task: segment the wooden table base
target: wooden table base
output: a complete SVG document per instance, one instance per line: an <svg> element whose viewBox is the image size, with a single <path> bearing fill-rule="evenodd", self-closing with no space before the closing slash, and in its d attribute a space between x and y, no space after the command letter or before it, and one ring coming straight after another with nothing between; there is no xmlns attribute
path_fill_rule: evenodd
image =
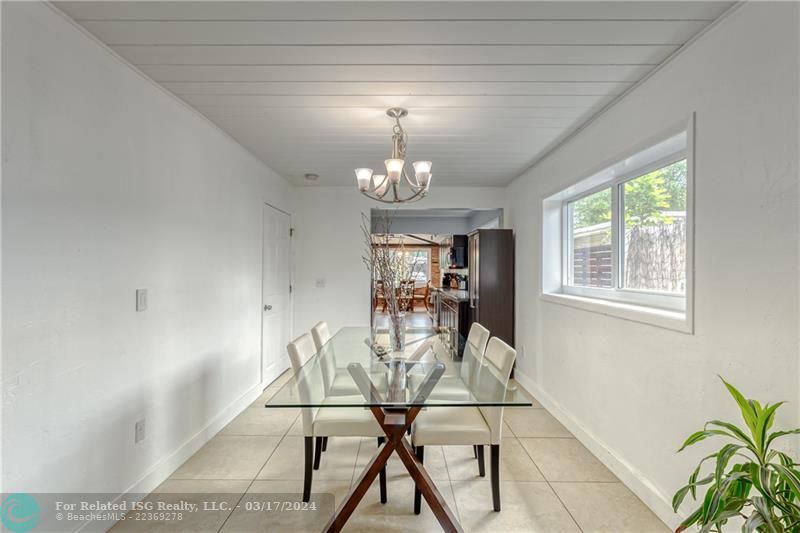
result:
<svg viewBox="0 0 800 533"><path fill-rule="evenodd" d="M393 452L397 453L445 532L452 533L464 533L456 518L423 466L412 451L411 447L405 436L406 432L419 412L420 407L397 410L386 410L380 407L369 407L388 438L378 449L345 500L339 506L335 514L323 530L328 533L341 531L347 521L381 470L387 463Z"/></svg>

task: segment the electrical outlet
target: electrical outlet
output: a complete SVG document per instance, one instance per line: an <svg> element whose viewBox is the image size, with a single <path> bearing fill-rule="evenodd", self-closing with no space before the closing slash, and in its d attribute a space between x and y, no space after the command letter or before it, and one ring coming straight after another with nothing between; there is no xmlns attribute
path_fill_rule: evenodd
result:
<svg viewBox="0 0 800 533"><path fill-rule="evenodd" d="M142 418L135 423L135 444L137 444L146 438L146 419Z"/></svg>
<svg viewBox="0 0 800 533"><path fill-rule="evenodd" d="M136 289L136 312L144 312L147 308L147 289Z"/></svg>

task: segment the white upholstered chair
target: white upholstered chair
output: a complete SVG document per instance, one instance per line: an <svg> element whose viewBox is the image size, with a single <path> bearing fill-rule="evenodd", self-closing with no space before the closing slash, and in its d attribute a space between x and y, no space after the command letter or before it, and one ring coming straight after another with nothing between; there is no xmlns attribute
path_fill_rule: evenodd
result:
<svg viewBox="0 0 800 533"><path fill-rule="evenodd" d="M301 412L304 436L305 454L305 466L303 502L309 501L311 489L313 470L319 469L323 440L330 436L365 437L378 438L378 444L383 442L385 434L369 410L356 407L325 407L321 408L302 408ZM329 398L326 394L322 370L315 360L309 364L316 351L311 335L305 333L287 345L287 349L301 400L305 402L325 402ZM382 503L386 503L386 474L384 468L380 474L380 494Z"/></svg>
<svg viewBox="0 0 800 533"><path fill-rule="evenodd" d="M499 461L503 422L503 407L484 407L464 406L452 407L436 406L420 414L414 424L412 434L412 444L420 461L424 461L424 447L428 445L478 445L480 476L485 475L482 458L483 445L491 445L491 480L494 511L500 511ZM475 380L473 391L478 398L495 398L504 396L517 351L495 336L488 342L482 364ZM414 510L417 515L420 511L421 493L415 489Z"/></svg>
<svg viewBox="0 0 800 533"><path fill-rule="evenodd" d="M324 345L330 340L331 336L327 322L321 321L314 326L311 331L315 347L317 351L321 350Z"/></svg>
<svg viewBox="0 0 800 533"><path fill-rule="evenodd" d="M483 361L484 354L490 335L489 330L476 322L471 325L461 362L458 374L446 375L441 378L429 396L433 399L441 399L464 400L468 399L470 395L470 388Z"/></svg>
<svg viewBox="0 0 800 533"><path fill-rule="evenodd" d="M360 395L359 390L345 368L337 368L336 355L332 346L328 346L323 353L322 351L331 337L327 322L323 321L316 324L311 331L316 352L320 352L320 362L325 389L327 396L341 396ZM327 446L327 441L323 445L324 452Z"/></svg>
<svg viewBox="0 0 800 533"><path fill-rule="evenodd" d="M490 331L477 322L474 322L470 328L467 339L467 343L473 346L479 354L484 354L488 342L490 337Z"/></svg>

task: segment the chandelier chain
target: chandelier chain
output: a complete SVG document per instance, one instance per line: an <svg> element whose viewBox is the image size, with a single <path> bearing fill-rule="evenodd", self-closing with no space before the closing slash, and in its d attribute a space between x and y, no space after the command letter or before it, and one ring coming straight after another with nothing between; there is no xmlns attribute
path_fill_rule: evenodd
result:
<svg viewBox="0 0 800 533"><path fill-rule="evenodd" d="M398 140L397 144L400 158L405 158L408 139L408 136L404 129L400 123L400 117L395 117L395 124L393 127L393 137Z"/></svg>

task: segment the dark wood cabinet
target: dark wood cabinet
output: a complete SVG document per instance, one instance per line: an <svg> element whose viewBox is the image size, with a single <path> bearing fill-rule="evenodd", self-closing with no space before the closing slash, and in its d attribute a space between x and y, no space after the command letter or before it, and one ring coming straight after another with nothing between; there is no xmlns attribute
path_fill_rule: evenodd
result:
<svg viewBox="0 0 800 533"><path fill-rule="evenodd" d="M512 229L481 229L469 235L468 257L469 271L469 302L470 324L477 321L490 330L492 336L498 337L513 347L515 342L514 335L514 239Z"/></svg>
<svg viewBox="0 0 800 533"><path fill-rule="evenodd" d="M470 313L468 301L458 296L458 293L465 291L448 291L437 291L436 303L437 313L436 325L443 331L447 331L450 335L449 343L455 349L459 357L463 354L464 344L470 325Z"/></svg>

